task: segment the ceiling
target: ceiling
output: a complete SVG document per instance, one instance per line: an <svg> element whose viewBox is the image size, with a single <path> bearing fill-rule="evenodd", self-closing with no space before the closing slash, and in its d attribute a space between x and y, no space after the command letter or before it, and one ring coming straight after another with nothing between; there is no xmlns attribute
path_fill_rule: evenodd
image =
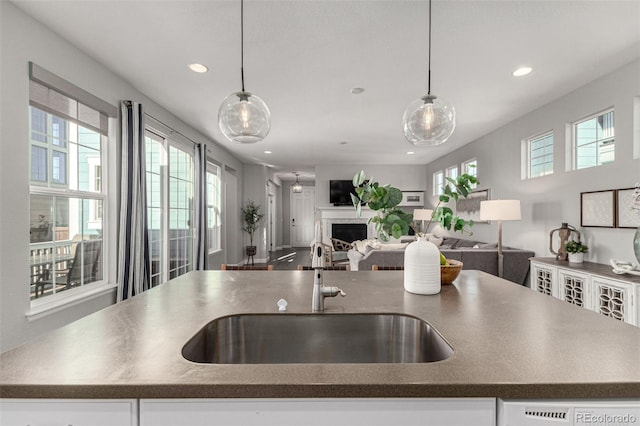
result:
<svg viewBox="0 0 640 426"><path fill-rule="evenodd" d="M263 98L272 112L272 130L264 141L247 146L227 141L217 127L217 111L223 99L240 88L240 0L111 0L107 1L13 0L14 4L111 69L171 113L225 147L244 162L266 164L293 179L292 171L301 172L301 178L313 177L315 164L426 164L640 56L640 0L578 0L433 0L431 92L449 100L457 109L457 127L449 141L437 147L414 147L403 138L401 121L405 106L426 93L428 12L426 0L245 0L245 89ZM209 66L209 73L195 74L186 66L194 61ZM517 78L510 73L524 64L533 68L532 74ZM350 94L350 88L365 88L363 94Z"/></svg>

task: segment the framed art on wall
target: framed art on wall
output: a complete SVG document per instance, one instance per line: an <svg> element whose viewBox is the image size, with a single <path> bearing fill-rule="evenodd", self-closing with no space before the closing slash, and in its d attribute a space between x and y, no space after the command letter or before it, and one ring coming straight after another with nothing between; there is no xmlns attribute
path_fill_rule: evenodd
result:
<svg viewBox="0 0 640 426"><path fill-rule="evenodd" d="M581 192L581 227L610 227L612 228L616 226L615 203L616 190L604 190L606 191Z"/></svg>
<svg viewBox="0 0 640 426"><path fill-rule="evenodd" d="M480 205L481 201L485 201L490 199L490 189L472 191L467 198L459 198L456 204L456 214L461 218L468 220L473 220L474 223L489 223L489 221L480 221Z"/></svg>
<svg viewBox="0 0 640 426"><path fill-rule="evenodd" d="M640 211L636 210L633 208L636 204L636 197L635 188L616 189L616 210L617 214L616 221L617 228L635 228L640 227Z"/></svg>

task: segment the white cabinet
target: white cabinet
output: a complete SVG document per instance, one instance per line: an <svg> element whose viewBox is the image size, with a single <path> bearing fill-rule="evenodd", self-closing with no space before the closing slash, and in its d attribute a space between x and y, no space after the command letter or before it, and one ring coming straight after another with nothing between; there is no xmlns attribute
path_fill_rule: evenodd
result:
<svg viewBox="0 0 640 426"><path fill-rule="evenodd" d="M177 425L192 426L206 425L211 426L290 426L299 425L322 426L350 426L357 425L380 426L412 425L427 426L433 425L442 426L454 425L459 426L494 426L496 417L496 403L494 398L398 399L219 399L140 400L140 426L173 426Z"/></svg>
<svg viewBox="0 0 640 426"><path fill-rule="evenodd" d="M120 400L67 400L45 399L2 399L0 403L0 426L74 426L78 425L105 426L138 426L138 401L134 399Z"/></svg>
<svg viewBox="0 0 640 426"><path fill-rule="evenodd" d="M558 268L557 274L558 290L556 297L569 303L585 308L592 309L591 301L592 297L591 285L589 275L571 270L570 269Z"/></svg>
<svg viewBox="0 0 640 426"><path fill-rule="evenodd" d="M531 270L530 275L531 283L530 287L537 292L547 295L557 297L558 292L557 279L557 268L542 264L532 262L531 263Z"/></svg>
<svg viewBox="0 0 640 426"><path fill-rule="evenodd" d="M606 275L611 275L609 266L586 262L582 265L573 267L567 262L546 259L534 258L531 263L530 285L531 289L540 293L552 296L578 306L598 312L603 315L628 323L640 326L640 281L632 277L614 278Z"/></svg>
<svg viewBox="0 0 640 426"><path fill-rule="evenodd" d="M634 310L633 302L634 300L634 285L622 281L593 276L592 281L594 300L592 307L593 310L609 317L629 323L638 325L636 318L637 310Z"/></svg>

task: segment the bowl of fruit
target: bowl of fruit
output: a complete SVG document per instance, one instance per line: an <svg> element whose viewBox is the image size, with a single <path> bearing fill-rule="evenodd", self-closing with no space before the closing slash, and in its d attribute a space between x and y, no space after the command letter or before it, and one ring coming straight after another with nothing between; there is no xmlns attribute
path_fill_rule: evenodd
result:
<svg viewBox="0 0 640 426"><path fill-rule="evenodd" d="M463 267L463 263L460 261L452 259L446 259L441 253L440 256L441 283L442 284L452 284L453 282L458 276Z"/></svg>

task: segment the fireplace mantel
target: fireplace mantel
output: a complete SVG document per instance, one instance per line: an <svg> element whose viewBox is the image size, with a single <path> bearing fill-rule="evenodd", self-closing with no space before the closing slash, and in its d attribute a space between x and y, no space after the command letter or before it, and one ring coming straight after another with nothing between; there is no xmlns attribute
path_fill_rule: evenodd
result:
<svg viewBox="0 0 640 426"><path fill-rule="evenodd" d="M324 207L319 207L321 223L322 223L323 235L326 239L331 238L332 229L331 225L335 223L367 223L370 218L376 215L376 212L368 208L363 208L361 212L361 216L357 218L355 208L352 206L337 207L333 206L326 206ZM367 227L367 238L374 238L376 234L374 225L370 223Z"/></svg>

